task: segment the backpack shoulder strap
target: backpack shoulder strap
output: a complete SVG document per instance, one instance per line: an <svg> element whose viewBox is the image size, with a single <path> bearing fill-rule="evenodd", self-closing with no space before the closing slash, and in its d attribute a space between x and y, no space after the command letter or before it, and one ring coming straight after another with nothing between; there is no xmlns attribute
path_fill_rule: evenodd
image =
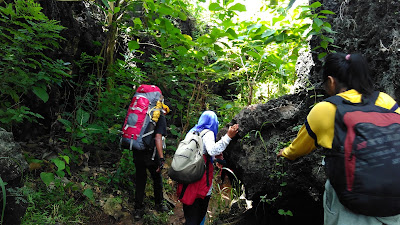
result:
<svg viewBox="0 0 400 225"><path fill-rule="evenodd" d="M379 91L375 91L369 96L364 98L363 101L367 100L366 104L370 104L374 105L376 101L379 96L380 92Z"/></svg>
<svg viewBox="0 0 400 225"><path fill-rule="evenodd" d="M323 100L324 101L329 102L337 106L338 105L339 105L343 104L345 99L343 97L336 95L329 97Z"/></svg>
<svg viewBox="0 0 400 225"><path fill-rule="evenodd" d="M204 129L204 130L200 132L200 137L202 137L207 133L212 130L207 129Z"/></svg>

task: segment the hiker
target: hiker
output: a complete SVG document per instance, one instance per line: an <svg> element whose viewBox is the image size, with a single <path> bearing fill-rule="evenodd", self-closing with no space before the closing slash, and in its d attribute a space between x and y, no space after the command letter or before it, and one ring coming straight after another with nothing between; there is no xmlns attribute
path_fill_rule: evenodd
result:
<svg viewBox="0 0 400 225"><path fill-rule="evenodd" d="M327 171L328 179L325 185L325 192L323 197L324 215L324 225L348 224L379 225L385 224L388 225L400 224L400 214L395 213L390 216L375 216L360 214L360 208L370 202L368 200L357 206L347 204L352 210L343 205L347 199L341 195L343 189L335 188L346 182L336 182L337 179L352 179L345 176L337 178L332 174L345 174L337 171L345 171L337 167L340 163L345 164L354 158L344 158L343 149L349 147L337 142L341 135L339 126L336 126L340 117L343 107L351 107L356 108L363 104L369 104L375 109L383 110L388 114L392 114L396 116L400 113L400 110L395 100L388 95L382 92L374 92L373 87L373 81L369 74L367 62L361 54L332 53L327 55L322 69L323 87L329 96L333 96L315 105L309 113L305 123L298 133L296 137L289 147L281 149L277 156L286 158L292 160L309 153L318 147L323 147L326 151L326 156L324 160ZM395 204L386 203L382 204L388 208L393 208L400 205L400 200L394 200ZM383 207L376 205L372 208L367 206L368 210L373 212L378 210ZM357 149L365 148L367 144L360 143ZM374 178L364 185L375 183L377 178ZM383 169L393 165L384 164ZM341 102L335 103L334 99L340 99ZM354 175L359 175L357 169L355 169ZM359 182L357 187L354 184L354 188L361 188ZM332 164L333 160L337 160L338 164ZM351 151L350 156L358 154ZM376 98L372 101L367 101L375 96ZM343 184L345 191L349 187ZM350 145L351 150L354 145ZM398 179L398 177L393 177L393 179ZM356 110L352 112L360 112Z"/></svg>
<svg viewBox="0 0 400 225"><path fill-rule="evenodd" d="M199 225L205 217L207 210L212 188L213 168L212 161L215 156L221 154L226 148L232 139L238 132L238 124L232 125L224 136L217 142L215 142L218 131L218 124L219 124L217 116L214 111L204 111L200 117L197 124L187 133L194 131L201 132L206 129L210 131L204 131L202 137L204 149L203 151L206 156L208 167L202 180L186 185L180 184L178 186L178 194L179 198L183 204L183 209L186 222L185 225Z"/></svg>
<svg viewBox="0 0 400 225"><path fill-rule="evenodd" d="M154 195L156 210L162 212L166 212L169 210L167 206L163 197L163 186L162 175L161 173L164 166L165 161L163 153L163 137L166 136L166 131L167 125L166 121L165 114L169 112L169 107L163 103L162 104L162 111L165 113L161 113L155 128L154 133L154 138L147 150L139 150L133 149L133 154L136 171L136 180L135 203L135 207L134 220L140 220L143 216L144 212L144 208L143 201L145 194L145 189L147 178L147 173L146 169L150 172L153 182ZM163 102L163 96L161 96L161 101Z"/></svg>

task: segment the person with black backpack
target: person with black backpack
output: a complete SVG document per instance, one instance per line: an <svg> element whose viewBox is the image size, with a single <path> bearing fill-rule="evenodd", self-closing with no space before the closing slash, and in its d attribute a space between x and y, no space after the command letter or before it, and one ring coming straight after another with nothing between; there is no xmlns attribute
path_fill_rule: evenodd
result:
<svg viewBox="0 0 400 225"><path fill-rule="evenodd" d="M239 124L235 124L229 127L227 134L223 136L220 140L216 142L219 122L216 114L212 111L204 111L200 117L197 124L189 131L187 135L191 135L192 132L197 132L201 134L201 136L203 147L203 156L207 167L201 179L193 183L187 184L179 183L177 193L179 199L183 204L183 208L186 225L199 225L205 217L212 190L213 166L212 162L215 156L221 154L226 148L232 139L238 132Z"/></svg>
<svg viewBox="0 0 400 225"><path fill-rule="evenodd" d="M400 225L400 110L395 100L386 93L374 91L372 78L370 77L367 63L361 54L332 53L327 55L322 69L323 87L330 97L315 105L309 113L305 123L290 146L280 150L277 157L283 157L293 160L308 153L322 146L326 153L324 160L328 179L325 185L325 191L323 199L325 225L351 225L355 224L372 225Z"/></svg>

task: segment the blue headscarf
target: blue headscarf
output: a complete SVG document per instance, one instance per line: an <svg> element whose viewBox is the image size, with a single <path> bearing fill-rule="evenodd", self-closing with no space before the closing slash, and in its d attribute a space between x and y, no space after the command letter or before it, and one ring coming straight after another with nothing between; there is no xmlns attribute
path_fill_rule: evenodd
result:
<svg viewBox="0 0 400 225"><path fill-rule="evenodd" d="M188 132L195 131L196 131L200 132L205 129L209 129L209 130L213 131L215 139L216 141L216 137L218 132L218 126L219 124L217 116L214 111L204 111L200 117L197 124Z"/></svg>

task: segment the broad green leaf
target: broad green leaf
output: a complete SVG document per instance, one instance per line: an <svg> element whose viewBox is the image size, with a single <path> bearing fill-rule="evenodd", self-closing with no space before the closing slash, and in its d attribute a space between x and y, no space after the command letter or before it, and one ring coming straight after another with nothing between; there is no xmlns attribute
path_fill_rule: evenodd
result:
<svg viewBox="0 0 400 225"><path fill-rule="evenodd" d="M323 5L319 2L315 2L308 7L313 8L317 8L322 6Z"/></svg>
<svg viewBox="0 0 400 225"><path fill-rule="evenodd" d="M47 186L52 182L54 181L54 175L53 173L43 172L40 175L40 176L42 180Z"/></svg>
<svg viewBox="0 0 400 225"><path fill-rule="evenodd" d="M68 165L69 163L70 158L68 156L64 155L65 156L61 156L65 161Z"/></svg>
<svg viewBox="0 0 400 225"><path fill-rule="evenodd" d="M177 106L178 109L181 110L184 108L184 105L178 103Z"/></svg>
<svg viewBox="0 0 400 225"><path fill-rule="evenodd" d="M93 192L89 187L88 189L84 189L86 190L82 193L91 200L94 201L94 197Z"/></svg>
<svg viewBox="0 0 400 225"><path fill-rule="evenodd" d="M178 54L182 56L186 54L188 50L183 46L179 46L175 48L177 50Z"/></svg>
<svg viewBox="0 0 400 225"><path fill-rule="evenodd" d="M134 24L141 25L142 25L142 22L140 18L136 18L133 20Z"/></svg>
<svg viewBox="0 0 400 225"><path fill-rule="evenodd" d="M71 150L72 150L81 154L83 154L84 153L82 149L82 147L70 146Z"/></svg>
<svg viewBox="0 0 400 225"><path fill-rule="evenodd" d="M158 9L159 14L160 13L166 15L172 15L173 13L173 11L170 7L163 5Z"/></svg>
<svg viewBox="0 0 400 225"><path fill-rule="evenodd" d="M254 58L255 59L259 60L261 57L262 56L257 53L253 51L248 51L247 54L248 54Z"/></svg>
<svg viewBox="0 0 400 225"><path fill-rule="evenodd" d="M218 11L224 9L217 3L211 3L209 6L209 10L212 11Z"/></svg>
<svg viewBox="0 0 400 225"><path fill-rule="evenodd" d="M88 121L90 117L90 114L81 108L79 108L76 113L76 121L81 125L86 124Z"/></svg>
<svg viewBox="0 0 400 225"><path fill-rule="evenodd" d="M64 161L59 159L60 158L56 158L52 160L57 167L58 169L58 171L64 170L65 168L65 163Z"/></svg>
<svg viewBox="0 0 400 225"><path fill-rule="evenodd" d="M34 86L32 92L33 90L34 94L38 96L43 102L47 102L49 98L49 95L47 93L45 88Z"/></svg>
<svg viewBox="0 0 400 225"><path fill-rule="evenodd" d="M324 22L320 19L319 18L315 18L314 21L315 24L319 27L321 27L322 26Z"/></svg>
<svg viewBox="0 0 400 225"><path fill-rule="evenodd" d="M61 178L65 177L65 172L61 170L60 171L56 171L57 176Z"/></svg>
<svg viewBox="0 0 400 225"><path fill-rule="evenodd" d="M320 44L322 48L327 49L328 45L328 42L324 40L323 41L322 40Z"/></svg>
<svg viewBox="0 0 400 225"><path fill-rule="evenodd" d="M318 59L321 59L327 55L327 53L325 52L321 52L323 53L318 54Z"/></svg>
<svg viewBox="0 0 400 225"><path fill-rule="evenodd" d="M114 14L118 13L120 11L120 7L115 7L114 10Z"/></svg>
<svg viewBox="0 0 400 225"><path fill-rule="evenodd" d="M139 45L137 41L129 41L128 43L128 47L130 51L132 51L138 49L139 49L140 46Z"/></svg>
<svg viewBox="0 0 400 225"><path fill-rule="evenodd" d="M186 91L182 89L178 89L178 93L179 92L181 96L186 96L187 94L187 92Z"/></svg>
<svg viewBox="0 0 400 225"><path fill-rule="evenodd" d="M180 11L181 12L178 12L179 17L182 21L186 21L187 19L187 15L184 13Z"/></svg>
<svg viewBox="0 0 400 225"><path fill-rule="evenodd" d="M230 28L225 32L228 34L233 38L236 39L238 38L238 36L235 31L231 28Z"/></svg>
<svg viewBox="0 0 400 225"><path fill-rule="evenodd" d="M246 11L246 6L242 4L238 3L228 8L228 10L237 11L241 12Z"/></svg>
<svg viewBox="0 0 400 225"><path fill-rule="evenodd" d="M72 123L70 121L63 119L58 119L58 121L59 121L65 126L68 128L71 128L72 127Z"/></svg>
<svg viewBox="0 0 400 225"><path fill-rule="evenodd" d="M183 37L188 40L192 41L193 40L191 36L184 34L183 33Z"/></svg>
<svg viewBox="0 0 400 225"><path fill-rule="evenodd" d="M111 8L109 4L108 5L108 0L102 0L103 4L109 9Z"/></svg>
<svg viewBox="0 0 400 225"><path fill-rule="evenodd" d="M276 31L274 30L266 30L261 36L261 38L269 37L270 36L274 34L275 34Z"/></svg>

